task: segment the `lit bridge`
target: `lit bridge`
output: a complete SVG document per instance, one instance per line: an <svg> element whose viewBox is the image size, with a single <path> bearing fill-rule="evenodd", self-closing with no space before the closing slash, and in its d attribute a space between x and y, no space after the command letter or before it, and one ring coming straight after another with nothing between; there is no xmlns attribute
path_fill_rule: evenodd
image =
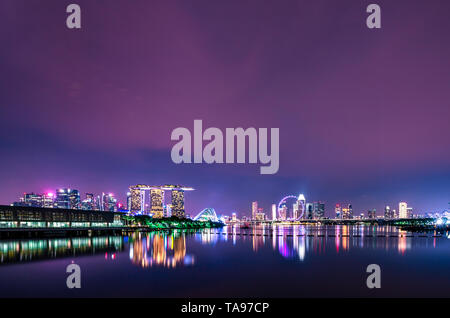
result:
<svg viewBox="0 0 450 318"><path fill-rule="evenodd" d="M202 210L199 214L192 219L195 221L207 221L220 222L220 219L218 218L216 213L214 209L212 208L207 208L203 210Z"/></svg>

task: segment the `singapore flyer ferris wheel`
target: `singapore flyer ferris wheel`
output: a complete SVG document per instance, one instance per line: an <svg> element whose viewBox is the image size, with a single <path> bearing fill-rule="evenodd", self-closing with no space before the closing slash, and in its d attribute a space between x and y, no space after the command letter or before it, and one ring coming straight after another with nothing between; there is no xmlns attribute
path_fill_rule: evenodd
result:
<svg viewBox="0 0 450 318"><path fill-rule="evenodd" d="M297 210L292 209L292 219L297 220L302 218L305 212L306 208L306 202L305 198L303 194L298 195L300 196L290 195L288 195L282 198L278 204L277 208L278 214L278 218L281 219L287 219L288 217L287 213L288 209L287 204L289 200L296 200L296 204Z"/></svg>

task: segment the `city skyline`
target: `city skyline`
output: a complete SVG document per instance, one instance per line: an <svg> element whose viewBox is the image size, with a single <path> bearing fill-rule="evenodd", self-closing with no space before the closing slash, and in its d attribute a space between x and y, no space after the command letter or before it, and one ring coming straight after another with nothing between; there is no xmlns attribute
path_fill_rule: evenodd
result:
<svg viewBox="0 0 450 318"><path fill-rule="evenodd" d="M152 184L181 183L203 190L191 193L186 207L194 211L213 206L219 211L250 211L249 203L257 199L266 211L286 193L306 193L325 202L328 215L336 202L350 202L358 213L374 209L382 214L385 205L405 201L417 211L444 211L450 201L450 174L448 138L450 132L447 84L450 80L450 44L447 40L450 21L441 6L419 1L402 2L378 1L383 10L383 29L371 30L365 26L366 6L360 2L288 1L275 5L252 0L215 2L199 0L193 5L182 1L158 2L138 1L107 5L82 0L84 26L79 30L68 30L64 24L66 4L50 0L45 11L39 3L17 0L4 2L0 11L0 30L5 31L0 88L0 145L2 152L0 159L0 202L8 204L26 189L46 191L66 186L101 194L106 188L124 202L128 185L149 180ZM170 133L177 127L191 127L195 119L201 119L206 127L278 127L280 132L279 171L274 175L260 175L258 166L245 164L213 165L177 165L172 162Z"/></svg>
<svg viewBox="0 0 450 318"><path fill-rule="evenodd" d="M215 207L205 207L197 211L184 210L185 204L184 193L180 199L178 193L195 189L179 185L165 185L159 186L137 185L130 186L124 202L119 201L113 193L102 192L98 196L94 192L81 192L77 189L69 188L59 188L54 191L40 192L23 192L23 197L4 205L19 205L41 207L48 207L72 209L110 211L114 212L119 211L128 212L133 214L137 213L150 214L157 218L175 215L182 218L186 214L193 216L205 209ZM427 210L423 211L413 211L413 207L403 200L393 205L384 203L382 211L372 207L366 210L358 208L354 209L352 203L335 203L330 207L322 200L306 200L304 194L299 194L298 198L291 211L285 199L296 197L291 195L285 196L279 203L283 202L287 209L284 213L274 202L268 207L259 205L258 201L249 202L250 209L241 211L233 208L229 211L217 210L219 215L241 217L256 220L273 220L275 214L277 219L318 219L322 217L334 219L383 218L406 218L416 216L423 216L448 212L449 208L444 208L440 211ZM175 200L173 194L171 200L165 200L165 191L175 191ZM181 200L178 210L173 206L174 201ZM136 199L132 199L133 188L137 190ZM142 199L143 192L147 191L147 199ZM139 202L132 202L139 197ZM302 208L298 205L302 200ZM38 199L38 204L32 204ZM175 201L175 207L179 204ZM64 195L61 200L60 195ZM84 193L84 200L82 194Z"/></svg>

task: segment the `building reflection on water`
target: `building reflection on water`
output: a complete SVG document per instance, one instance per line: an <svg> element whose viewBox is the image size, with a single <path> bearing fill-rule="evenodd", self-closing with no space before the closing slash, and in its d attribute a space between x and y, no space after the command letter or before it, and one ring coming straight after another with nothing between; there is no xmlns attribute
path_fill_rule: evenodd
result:
<svg viewBox="0 0 450 318"><path fill-rule="evenodd" d="M101 237L82 237L66 238L44 239L20 240L10 240L0 241L0 263L5 264L9 263L33 261L38 260L59 258L72 256L91 255L105 253L106 257L110 256L111 259L115 259L115 253L123 250L123 236L103 236Z"/></svg>
<svg viewBox="0 0 450 318"><path fill-rule="evenodd" d="M129 260L134 264L144 268L157 267L173 268L194 265L196 258L189 251L187 244L200 245L207 245L213 248L220 248L219 244L230 244L239 249L244 249L251 253L259 253L264 249L284 258L303 261L309 256L324 254L345 254L354 249L373 249L397 252L401 255L406 255L408 251L416 247L435 248L447 235L437 239L437 233L422 235L409 233L390 226L346 226L264 225L258 225L248 229L242 229L238 226L228 226L221 229L181 230L149 232L136 232L128 236L110 236L19 240L8 240L0 241L0 264L59 258L104 253L106 260L116 260L120 252L128 248Z"/></svg>
<svg viewBox="0 0 450 318"><path fill-rule="evenodd" d="M144 268L155 266L160 266L170 268L174 268L178 266L187 266L192 265L196 262L194 256L186 253L186 232L180 230L168 233L164 232L134 233L130 238L130 243L129 256L132 263Z"/></svg>
<svg viewBox="0 0 450 318"><path fill-rule="evenodd" d="M422 238L418 235L403 231L391 226L350 226L346 225L338 226L273 225L269 226L260 225L247 230L241 229L236 226L230 226L222 230L221 235L202 234L202 242L210 244L220 240L225 241L233 240L233 244L240 240L246 241L250 238L252 251L256 253L263 248L269 246L285 259L296 259L303 261L308 254L336 253L337 254L346 253L353 249L374 249L397 250L399 254L403 255L414 246L436 247L436 238L430 233L427 238Z"/></svg>

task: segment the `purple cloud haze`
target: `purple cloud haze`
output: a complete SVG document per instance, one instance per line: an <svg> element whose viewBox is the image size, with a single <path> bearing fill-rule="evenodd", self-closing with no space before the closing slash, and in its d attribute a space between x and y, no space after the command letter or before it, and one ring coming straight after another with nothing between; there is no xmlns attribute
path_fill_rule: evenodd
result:
<svg viewBox="0 0 450 318"><path fill-rule="evenodd" d="M251 201L258 200L266 211L285 194L304 192L308 200L325 200L329 216L336 202L351 202L357 214L375 207L380 215L384 204L394 205L405 199L417 212L442 211L450 203L449 126L450 106L450 26L448 1L376 1L382 7L382 30L369 30L365 25L365 8L371 1L248 1L244 0L142 1L74 1L82 7L82 30L70 30L65 27L67 1L4 0L0 5L0 33L2 40L0 55L0 147L0 203L9 204L24 192L39 192L64 186L76 187L83 192L115 192L123 201L128 185L142 183L156 184L179 183L195 187L196 191L188 194L186 204L191 213L208 206L228 214L233 211L248 215ZM276 176L260 176L258 165L174 165L170 158L170 132L177 127L192 128L194 119L202 119L206 127L280 127L280 170Z"/></svg>

